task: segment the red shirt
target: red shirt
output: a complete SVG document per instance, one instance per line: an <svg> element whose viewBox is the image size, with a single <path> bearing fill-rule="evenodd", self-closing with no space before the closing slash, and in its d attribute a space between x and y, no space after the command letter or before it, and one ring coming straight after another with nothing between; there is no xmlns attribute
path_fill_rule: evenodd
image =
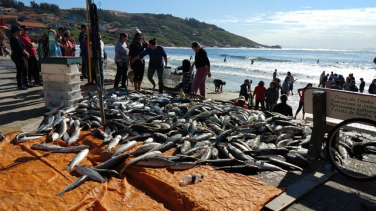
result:
<svg viewBox="0 0 376 211"><path fill-rule="evenodd" d="M264 86L256 86L254 92L255 97L256 95L255 100L265 100L266 87Z"/></svg>
<svg viewBox="0 0 376 211"><path fill-rule="evenodd" d="M63 39L60 44L60 47L65 49L65 50L62 56L72 56L74 55L74 51L72 51L72 49L73 48L75 48L74 44L73 44L68 40L66 43ZM72 48L70 50L68 50L68 45L69 46Z"/></svg>
<svg viewBox="0 0 376 211"><path fill-rule="evenodd" d="M301 96L300 100L303 101L304 101L304 95L305 91L304 88L300 88L299 90L298 88L298 93L301 92Z"/></svg>
<svg viewBox="0 0 376 211"><path fill-rule="evenodd" d="M30 58L32 56L36 56L37 54L37 53L34 47L31 47L27 44L32 44L31 39L25 34L26 35L21 35L19 36L19 40L25 44L25 49L27 53L29 53Z"/></svg>

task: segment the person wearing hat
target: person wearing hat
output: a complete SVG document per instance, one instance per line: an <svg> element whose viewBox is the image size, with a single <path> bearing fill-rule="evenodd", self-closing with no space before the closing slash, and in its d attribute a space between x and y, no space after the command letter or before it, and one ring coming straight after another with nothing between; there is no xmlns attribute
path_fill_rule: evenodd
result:
<svg viewBox="0 0 376 211"><path fill-rule="evenodd" d="M342 89L341 85L340 87L341 81L342 80L338 79L334 82L336 83L334 84L329 88L331 89L335 89L342 90Z"/></svg>
<svg viewBox="0 0 376 211"><path fill-rule="evenodd" d="M248 109L248 105L247 107L246 102L245 96L241 96L236 100L235 104L232 105L236 106L241 107L245 109Z"/></svg>
<svg viewBox="0 0 376 211"><path fill-rule="evenodd" d="M362 94L364 91L365 83L363 78L360 78L361 84L360 82L359 90Z"/></svg>
<svg viewBox="0 0 376 211"><path fill-rule="evenodd" d="M29 54L25 49L25 45L20 41L18 37L20 36L21 28L17 25L12 25L10 30L11 30L10 44L12 52L11 57L12 61L15 63L17 71L16 77L17 81L17 89L22 90L27 90L28 88L22 84L22 78L23 74L27 74L28 67L27 60L29 58Z"/></svg>
<svg viewBox="0 0 376 211"><path fill-rule="evenodd" d="M293 116L293 111L291 106L287 104L287 102L288 98L286 94L282 94L280 98L281 102L275 106L274 105L273 112L276 112L286 116Z"/></svg>
<svg viewBox="0 0 376 211"><path fill-rule="evenodd" d="M353 79L350 83L350 86L349 91L356 92L360 91L359 90L357 86L356 85L354 80Z"/></svg>
<svg viewBox="0 0 376 211"><path fill-rule="evenodd" d="M25 46L26 51L29 53L28 64L28 72L27 79L24 75L24 79L26 79L25 85L26 83L28 87L37 86L40 84L39 70L38 66L38 62L36 57L37 53L35 47L36 46L34 42L32 42L28 35L29 28L24 25L20 27L22 28L21 33L19 37L20 40ZM35 78L34 79L35 84L33 86L31 83L31 77Z"/></svg>

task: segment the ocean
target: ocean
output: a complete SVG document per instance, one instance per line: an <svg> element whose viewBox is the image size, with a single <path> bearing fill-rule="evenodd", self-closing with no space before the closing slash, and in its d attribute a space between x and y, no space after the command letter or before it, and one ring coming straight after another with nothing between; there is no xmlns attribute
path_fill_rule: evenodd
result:
<svg viewBox="0 0 376 211"><path fill-rule="evenodd" d="M212 78L207 80L207 87L214 88L212 81L214 79L223 79L226 83L223 89L229 91L239 91L244 79L250 78L253 82L252 89L261 81L265 81L265 86L269 87L274 70L277 69L279 78L283 81L289 70L297 81L294 84L294 91L301 87L305 87L307 83L311 83L315 86L318 86L320 74L324 71L328 73L332 72L346 76L353 72L355 79L358 86L360 82L359 78L364 78L366 85L365 89L367 90L370 83L376 76L376 66L373 62L376 52L370 51L338 50L329 50L323 49L319 50L303 49L257 49L235 48L206 48L211 65ZM189 59L192 55L194 59L194 51L190 48L180 48L164 47L168 57L168 65L172 67L171 71L181 65L183 59ZM104 70L111 72L115 70L117 65L113 62L114 54L114 46L106 46L105 48L109 59ZM148 62L148 56L146 56L147 64ZM251 65L251 60L255 61ZM226 62L223 61L226 57Z"/></svg>

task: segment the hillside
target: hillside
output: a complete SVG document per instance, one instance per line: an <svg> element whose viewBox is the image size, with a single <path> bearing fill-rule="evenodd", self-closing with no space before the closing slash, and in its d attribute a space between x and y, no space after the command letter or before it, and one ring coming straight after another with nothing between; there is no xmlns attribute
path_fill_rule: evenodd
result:
<svg viewBox="0 0 376 211"><path fill-rule="evenodd" d="M130 29L133 27L138 27L144 34L147 39L155 37L161 45L168 46L189 46L192 41L197 41L206 46L211 47L215 46L220 47L243 47L258 48L262 47L266 48L271 47L278 48L280 46L266 46L245 38L226 31L214 25L201 22L192 18L183 19L166 14L134 14L115 11L102 10L98 10L100 20L104 22L100 24L117 24L117 28ZM65 10L69 15L73 15L80 19L85 19L85 14L84 10L77 9ZM107 35L106 35L104 40L112 37Z"/></svg>

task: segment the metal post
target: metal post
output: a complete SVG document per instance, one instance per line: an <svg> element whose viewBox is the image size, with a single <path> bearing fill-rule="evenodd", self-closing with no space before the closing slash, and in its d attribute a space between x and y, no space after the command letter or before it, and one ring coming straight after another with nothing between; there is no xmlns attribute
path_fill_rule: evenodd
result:
<svg viewBox="0 0 376 211"><path fill-rule="evenodd" d="M313 110L312 115L313 113L313 128L310 142L308 152L308 159L314 160L319 158L320 157L320 153L324 139L326 123L326 92L324 91L316 91L314 92L313 93L313 102L312 100L313 107L312 105Z"/></svg>

